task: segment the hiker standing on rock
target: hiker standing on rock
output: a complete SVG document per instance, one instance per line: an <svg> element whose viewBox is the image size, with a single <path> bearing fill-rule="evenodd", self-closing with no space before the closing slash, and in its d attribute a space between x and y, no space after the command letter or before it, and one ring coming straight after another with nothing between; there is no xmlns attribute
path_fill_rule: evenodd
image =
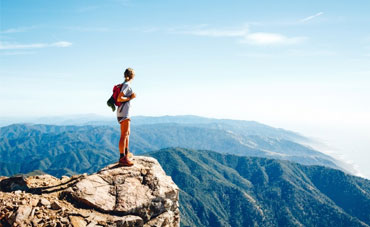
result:
<svg viewBox="0 0 370 227"><path fill-rule="evenodd" d="M136 94L132 90L130 84L134 78L135 74L134 70L131 68L127 68L124 73L125 80L123 84L120 92L117 98L117 101L122 103L117 110L117 119L120 125L121 133L119 144L120 157L119 162L119 166L131 166L134 164L129 160L129 156L132 156L128 149L129 145L130 125L129 111L130 109L130 100L136 98Z"/></svg>

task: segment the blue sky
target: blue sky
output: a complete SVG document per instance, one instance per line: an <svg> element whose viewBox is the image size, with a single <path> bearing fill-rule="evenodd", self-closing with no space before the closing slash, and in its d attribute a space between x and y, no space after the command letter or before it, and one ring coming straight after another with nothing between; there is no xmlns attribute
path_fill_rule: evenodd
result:
<svg viewBox="0 0 370 227"><path fill-rule="evenodd" d="M0 47L0 117L46 116L91 113L115 117L105 103L111 93L112 86L120 82L125 68L130 66L136 70L136 77L132 86L139 96L133 104L132 115L167 115L190 114L212 117L252 120L300 132L306 135L318 138L332 146L329 150L357 164L364 175L370 176L370 168L366 169L364 159L369 160L370 120L370 32L370 1L192 1L163 1L126 0L88 1L39 1L1 0Z"/></svg>

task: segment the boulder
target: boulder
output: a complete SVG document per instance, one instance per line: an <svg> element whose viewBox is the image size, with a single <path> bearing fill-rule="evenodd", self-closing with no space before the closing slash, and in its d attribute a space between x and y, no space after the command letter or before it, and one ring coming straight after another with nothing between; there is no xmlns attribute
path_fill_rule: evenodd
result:
<svg viewBox="0 0 370 227"><path fill-rule="evenodd" d="M70 193L72 197L77 203L81 203L87 206L101 211L119 215L130 215L139 216L144 222L144 223L161 214L170 211L175 212L178 208L178 202L179 189L174 183L170 177L166 175L156 159L149 157L135 157L133 160L135 165L131 167L119 167L115 164L107 166L97 173L86 177L78 182Z"/></svg>
<svg viewBox="0 0 370 227"><path fill-rule="evenodd" d="M180 226L179 197L179 189L168 175L167 176L156 159L149 157L138 156L133 158L134 166L130 167L120 167L115 164L109 165L98 172L90 175L85 174L59 179L49 175L30 176L26 178L22 177L0 178L0 224L6 226L72 226L76 227L109 226Z"/></svg>

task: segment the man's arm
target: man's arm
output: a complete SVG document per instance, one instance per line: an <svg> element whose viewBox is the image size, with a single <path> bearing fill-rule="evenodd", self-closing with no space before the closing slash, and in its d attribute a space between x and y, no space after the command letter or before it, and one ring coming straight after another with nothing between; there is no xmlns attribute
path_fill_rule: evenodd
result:
<svg viewBox="0 0 370 227"><path fill-rule="evenodd" d="M135 93L131 93L133 94L129 97L125 97L123 92L120 92L117 98L117 101L120 102L126 102L131 100L132 99L136 98L136 94Z"/></svg>

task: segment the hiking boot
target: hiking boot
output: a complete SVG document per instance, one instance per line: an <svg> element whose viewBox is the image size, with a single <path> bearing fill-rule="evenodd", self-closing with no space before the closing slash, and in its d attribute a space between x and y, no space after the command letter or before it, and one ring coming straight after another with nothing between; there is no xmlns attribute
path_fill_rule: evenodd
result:
<svg viewBox="0 0 370 227"><path fill-rule="evenodd" d="M129 157L127 158L132 158L133 157L133 153L131 153L126 147L125 152L125 154Z"/></svg>
<svg viewBox="0 0 370 227"><path fill-rule="evenodd" d="M128 158L132 158L133 157L133 153L129 152L128 150L126 154L128 157Z"/></svg>
<svg viewBox="0 0 370 227"><path fill-rule="evenodd" d="M120 153L120 156L118 162L120 162L120 161L125 155L126 154Z"/></svg>
<svg viewBox="0 0 370 227"><path fill-rule="evenodd" d="M119 162L119 166L132 166L135 164L129 160L127 156L123 156L125 157L120 158Z"/></svg>

